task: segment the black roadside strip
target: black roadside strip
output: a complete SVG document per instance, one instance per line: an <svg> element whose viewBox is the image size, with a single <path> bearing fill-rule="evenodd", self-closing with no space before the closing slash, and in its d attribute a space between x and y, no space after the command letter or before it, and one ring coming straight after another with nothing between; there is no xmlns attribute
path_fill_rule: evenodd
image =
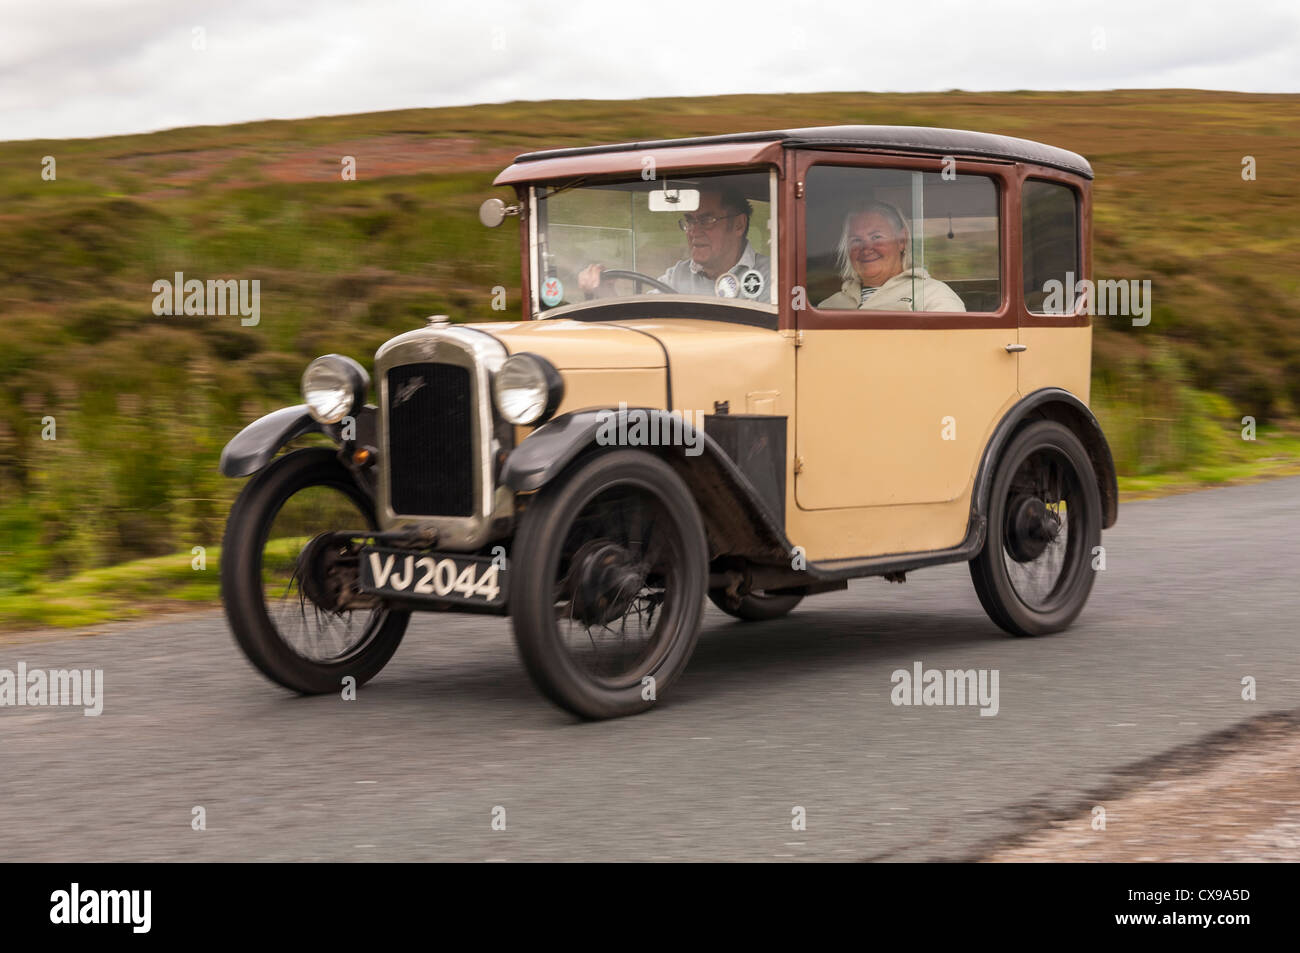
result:
<svg viewBox="0 0 1300 953"><path fill-rule="evenodd" d="M443 914L429 906L428 868L413 864L368 864L363 872L329 864L15 864L0 903L7 942L34 940L33 948L71 947L159 943L171 948L195 935L246 940L252 930L264 940L334 940L349 917L305 914L344 878L348 881L348 902L373 945L388 936L407 941L412 930L436 926ZM1212 936L1216 948L1229 948L1259 927L1271 926L1274 937L1293 919L1293 872L1284 865L989 865L974 871L962 865L893 865L885 876L871 878L869 893L873 935L925 936L926 916L935 917L937 904L946 923L975 925L987 936L1041 941L1043 935L1106 936L1134 932L1148 939L1161 935L1180 947L1191 936ZM510 891L513 923L528 924L553 911L555 874L544 864L537 866L483 864L455 876L439 887L439 905L467 924L482 924L499 915L500 891ZM851 864L825 870L813 881L803 864L774 869L757 865L729 865L729 878L769 890L784 883L791 891L816 889L819 909L816 930L831 933L835 922L862 930L863 869ZM718 913L706 918L731 937L771 929L763 919ZM602 863L592 870L566 864L565 883L598 887L613 875ZM619 878L661 880L661 870L619 865ZM598 914L593 926L620 927L614 913Z"/></svg>
<svg viewBox="0 0 1300 953"><path fill-rule="evenodd" d="M659 345L663 354L665 363L666 393L666 410L673 411L673 402L671 368L671 364L668 351L662 340L650 332L643 329L632 327L612 321L611 325L649 337Z"/></svg>

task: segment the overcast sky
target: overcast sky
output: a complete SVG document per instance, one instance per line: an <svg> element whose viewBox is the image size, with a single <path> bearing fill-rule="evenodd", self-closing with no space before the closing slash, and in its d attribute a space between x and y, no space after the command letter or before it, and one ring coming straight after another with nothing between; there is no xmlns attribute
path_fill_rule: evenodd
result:
<svg viewBox="0 0 1300 953"><path fill-rule="evenodd" d="M0 140L98 136L192 125L515 100L838 90L893 91L1187 87L1265 92L1300 92L1300 0L1104 0L1057 4L1051 0L839 0L740 0L651 3L623 0L557 0L527 3L502 0L317 0L300 4L266 0L0 0Z"/></svg>

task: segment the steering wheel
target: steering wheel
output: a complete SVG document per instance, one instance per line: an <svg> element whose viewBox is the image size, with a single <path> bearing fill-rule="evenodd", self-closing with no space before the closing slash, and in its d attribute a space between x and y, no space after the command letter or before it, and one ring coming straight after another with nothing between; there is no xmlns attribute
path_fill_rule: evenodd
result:
<svg viewBox="0 0 1300 953"><path fill-rule="evenodd" d="M676 289L657 279L636 271L619 269L603 269L600 274L602 281L606 278L634 280L640 284L647 284L663 293L677 294Z"/></svg>

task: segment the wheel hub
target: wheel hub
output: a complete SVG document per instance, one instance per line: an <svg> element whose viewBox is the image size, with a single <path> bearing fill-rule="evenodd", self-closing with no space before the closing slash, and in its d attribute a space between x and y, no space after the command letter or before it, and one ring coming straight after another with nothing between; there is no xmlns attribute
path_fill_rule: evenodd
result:
<svg viewBox="0 0 1300 953"><path fill-rule="evenodd" d="M1013 498L1008 507L1006 541L1008 551L1017 562L1029 562L1037 559L1058 536L1061 528L1059 517L1049 509L1040 497L1025 494Z"/></svg>
<svg viewBox="0 0 1300 953"><path fill-rule="evenodd" d="M607 540L596 540L584 544L574 556L569 575L573 612L573 617L585 625L604 625L626 614L633 601L644 586L646 570L625 547Z"/></svg>
<svg viewBox="0 0 1300 953"><path fill-rule="evenodd" d="M314 537L299 554L297 570L303 594L320 609L327 612L339 612L351 607L349 602L354 593L358 577L358 557L346 537L336 533L324 533Z"/></svg>

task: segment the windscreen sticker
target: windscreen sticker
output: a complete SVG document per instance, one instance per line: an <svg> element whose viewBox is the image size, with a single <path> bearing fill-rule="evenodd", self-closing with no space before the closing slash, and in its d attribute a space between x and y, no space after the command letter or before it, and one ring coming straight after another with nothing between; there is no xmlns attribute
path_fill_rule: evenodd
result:
<svg viewBox="0 0 1300 953"><path fill-rule="evenodd" d="M754 269L748 269L740 276L740 287L743 294L746 298L754 299L759 297L762 293L764 288L764 279L762 273Z"/></svg>
<svg viewBox="0 0 1300 953"><path fill-rule="evenodd" d="M719 276L715 283L715 292L717 296L727 298L733 298L737 297L740 286L739 280L733 273L727 272Z"/></svg>
<svg viewBox="0 0 1300 953"><path fill-rule="evenodd" d="M543 303L549 307L557 306L563 299L563 288L562 283L558 277L549 277L544 280L541 291L541 299Z"/></svg>

